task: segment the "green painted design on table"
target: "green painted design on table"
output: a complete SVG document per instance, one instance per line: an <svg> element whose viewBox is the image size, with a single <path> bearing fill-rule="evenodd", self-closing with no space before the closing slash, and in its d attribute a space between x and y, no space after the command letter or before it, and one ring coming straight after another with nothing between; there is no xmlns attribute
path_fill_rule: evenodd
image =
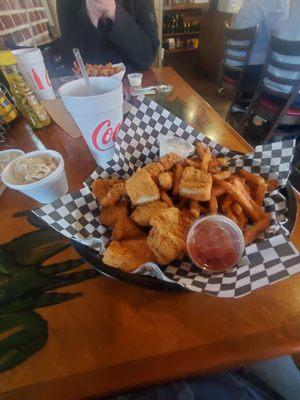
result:
<svg viewBox="0 0 300 400"><path fill-rule="evenodd" d="M82 260L71 260L45 266L41 265L53 256L70 246L70 242L53 230L40 229L21 236L8 243L0 245L0 372L6 371L22 362L45 345L48 337L48 331L47 322L33 310L37 308L58 304L78 297L82 293L65 293L52 291L55 289L71 285L96 277L98 273L91 269L84 269L77 272L69 272L82 264Z"/></svg>

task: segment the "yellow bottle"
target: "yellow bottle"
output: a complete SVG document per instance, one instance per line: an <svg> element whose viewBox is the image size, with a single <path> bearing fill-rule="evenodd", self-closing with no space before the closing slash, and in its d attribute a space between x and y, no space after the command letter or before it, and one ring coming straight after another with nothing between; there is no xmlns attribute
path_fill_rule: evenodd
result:
<svg viewBox="0 0 300 400"><path fill-rule="evenodd" d="M0 90L0 123L3 123L8 124L14 120L17 116L17 112L10 102L1 89Z"/></svg>
<svg viewBox="0 0 300 400"><path fill-rule="evenodd" d="M7 50L0 51L0 67L4 75L10 86L10 90L14 98L17 107L32 128L39 129L47 126L51 123L51 119L43 105L39 101L34 93L24 79L21 73L19 72L16 59L12 52Z"/></svg>

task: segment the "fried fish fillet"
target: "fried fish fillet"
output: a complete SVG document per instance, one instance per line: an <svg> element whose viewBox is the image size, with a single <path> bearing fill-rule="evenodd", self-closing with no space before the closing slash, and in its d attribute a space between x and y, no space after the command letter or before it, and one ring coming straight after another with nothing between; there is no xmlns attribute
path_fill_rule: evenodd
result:
<svg viewBox="0 0 300 400"><path fill-rule="evenodd" d="M174 165L183 160L182 157L175 153L169 153L161 158L159 161L163 166L164 167L164 171L169 171Z"/></svg>
<svg viewBox="0 0 300 400"><path fill-rule="evenodd" d="M99 204L100 204L102 199L106 196L109 191L113 186L114 185L118 183L122 183L122 180L115 178L112 178L108 179L99 179L93 182L91 186L93 192Z"/></svg>
<svg viewBox="0 0 300 400"><path fill-rule="evenodd" d="M125 184L126 183L122 181L121 183L117 183L112 186L107 193L105 197L102 198L101 202L100 202L102 206L112 206L116 204L121 198L122 196L126 194Z"/></svg>
<svg viewBox="0 0 300 400"><path fill-rule="evenodd" d="M136 225L134 221L129 218L128 216L125 216L119 219L118 219L115 225L112 235L112 239L116 240L120 240L137 239L142 237L145 236L144 232Z"/></svg>
<svg viewBox="0 0 300 400"><path fill-rule="evenodd" d="M117 268L121 269L128 272L133 271L141 265L146 262L156 262L155 256L149 247L146 238L131 240L125 240L120 242L115 240L110 243L103 256L103 262L108 265Z"/></svg>
<svg viewBox="0 0 300 400"><path fill-rule="evenodd" d="M140 226L150 226L150 218L155 215L160 211L163 209L169 208L165 202L161 201L155 201L146 204L137 206L137 207L133 212L130 217Z"/></svg>
<svg viewBox="0 0 300 400"><path fill-rule="evenodd" d="M162 164L159 162L152 162L143 167L143 170L145 170L150 174L152 178L157 178L163 171L164 173L164 168Z"/></svg>
<svg viewBox="0 0 300 400"><path fill-rule="evenodd" d="M159 173L158 179L158 183L160 187L163 191L168 191L172 189L173 185L173 173L172 171L168 171L160 174Z"/></svg>
<svg viewBox="0 0 300 400"><path fill-rule="evenodd" d="M150 174L144 169L139 168L134 174L133 176L126 181L126 191L133 205L137 205L159 200L160 196L159 190L157 186L152 179Z"/></svg>
<svg viewBox="0 0 300 400"><path fill-rule="evenodd" d="M189 167L184 168L179 185L179 194L184 197L194 200L199 201L209 201L211 197L212 179L211 174L202 171L191 166L187 166Z"/></svg>
<svg viewBox="0 0 300 400"><path fill-rule="evenodd" d="M152 227L148 237L148 244L160 264L165 265L176 259L182 258L182 257L186 251L186 238L191 225L195 221L199 214L196 210L191 210L182 212L178 208L172 207L158 213L150 219L150 224Z"/></svg>
<svg viewBox="0 0 300 400"><path fill-rule="evenodd" d="M100 215L100 223L106 226L114 226L118 220L127 217L128 213L127 206L127 202L125 201L121 201L119 202L113 206L104 206L101 208Z"/></svg>

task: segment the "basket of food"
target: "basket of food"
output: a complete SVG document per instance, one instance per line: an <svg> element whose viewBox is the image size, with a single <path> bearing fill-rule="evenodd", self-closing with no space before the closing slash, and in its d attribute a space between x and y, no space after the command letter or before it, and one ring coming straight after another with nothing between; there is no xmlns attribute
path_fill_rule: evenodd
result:
<svg viewBox="0 0 300 400"><path fill-rule="evenodd" d="M86 64L85 66L87 74L90 77L113 77L119 80L122 80L125 74L126 70L125 65L121 63L116 64L108 63L104 65L100 64ZM81 74L80 69L75 60L73 63L73 71L77 78L81 78Z"/></svg>
<svg viewBox="0 0 300 400"><path fill-rule="evenodd" d="M212 141L150 99L138 97L135 102L122 127L117 139L115 154L107 169L98 167L85 183L85 187L76 193L68 194L57 201L34 211L36 215L59 232L73 240L79 253L102 274L125 281L160 290L189 290L221 297L239 297L250 293L254 290L286 278L300 271L300 256L289 239L293 224L294 215L289 214L292 210L294 201L281 190L286 189L295 143L290 141L258 146L253 153L244 155L238 154ZM213 273L198 266L189 250L187 241L190 230L204 217L216 215L230 220L240 231L245 243L245 249L235 266L224 270L220 268ZM211 260L219 258L220 267L224 267L221 253L231 251L230 242L220 231L214 238L215 227L205 236L201 230L202 239L210 239ZM161 147L162 138L171 137L169 147L170 152L166 151L166 143ZM163 154L159 154L159 147L164 149Z"/></svg>

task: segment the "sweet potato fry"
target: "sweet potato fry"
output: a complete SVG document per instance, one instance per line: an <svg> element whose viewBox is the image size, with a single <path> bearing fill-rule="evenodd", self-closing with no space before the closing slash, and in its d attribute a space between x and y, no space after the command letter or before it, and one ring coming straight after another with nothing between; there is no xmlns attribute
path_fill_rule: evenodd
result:
<svg viewBox="0 0 300 400"><path fill-rule="evenodd" d="M172 200L166 192L162 191L160 193L160 199L168 205L168 207L174 207L173 201Z"/></svg>
<svg viewBox="0 0 300 400"><path fill-rule="evenodd" d="M270 224L270 219L266 217L257 222L253 225L245 229L244 236L245 244L248 245L252 243L259 235L267 229Z"/></svg>
<svg viewBox="0 0 300 400"><path fill-rule="evenodd" d="M210 148L207 146L205 149L205 153L203 157L202 158L201 166L201 170L206 173L208 172L208 168L209 164L212 159L212 154L211 156Z"/></svg>
<svg viewBox="0 0 300 400"><path fill-rule="evenodd" d="M247 216L246 216L243 211L241 214L237 216L238 221L238 225L242 231L244 230L247 224L248 220Z"/></svg>
<svg viewBox="0 0 300 400"><path fill-rule="evenodd" d="M200 160L202 160L205 154L205 151L201 143L199 141L196 145L196 152Z"/></svg>
<svg viewBox="0 0 300 400"><path fill-rule="evenodd" d="M214 189L216 197L219 197L225 193L225 189L219 186L214 186Z"/></svg>
<svg viewBox="0 0 300 400"><path fill-rule="evenodd" d="M173 192L172 190L173 195L177 195L179 192L179 185L182 174L182 171L183 169L181 164L177 163L175 166L174 177L173 188Z"/></svg>
<svg viewBox="0 0 300 400"><path fill-rule="evenodd" d="M195 168L200 169L201 169L201 162L197 162L191 159L187 159L186 161L187 165L192 166Z"/></svg>
<svg viewBox="0 0 300 400"><path fill-rule="evenodd" d="M259 184L265 183L265 182L264 178L258 175L254 174L251 173L245 170L241 169L242 170L237 171L239 175L243 177L247 181L251 182L258 185Z"/></svg>
<svg viewBox="0 0 300 400"><path fill-rule="evenodd" d="M278 188L279 184L277 180L268 180L266 181L267 185L267 190L268 192L272 192L274 190Z"/></svg>
<svg viewBox="0 0 300 400"><path fill-rule="evenodd" d="M191 211L193 209L199 212L200 215L201 211L200 206L198 201L194 200L190 200L190 207Z"/></svg>
<svg viewBox="0 0 300 400"><path fill-rule="evenodd" d="M218 185L224 188L226 192L232 196L234 200L240 204L240 205L251 218L255 223L261 219L261 209L254 201L243 187L240 181L236 180L233 183L222 180L217 180Z"/></svg>
<svg viewBox="0 0 300 400"><path fill-rule="evenodd" d="M233 212L231 207L230 206L225 210L224 214L229 218L234 221L238 226L239 224L239 222L236 216Z"/></svg>
<svg viewBox="0 0 300 400"><path fill-rule="evenodd" d="M232 172L228 170L226 171L218 172L217 174L213 174L213 179L217 179L222 180L228 179L232 174Z"/></svg>
<svg viewBox="0 0 300 400"><path fill-rule="evenodd" d="M254 194L254 199L256 203L260 206L262 206L266 192L267 188L267 184L265 183L260 183L259 185L258 183L256 190Z"/></svg>
<svg viewBox="0 0 300 400"><path fill-rule="evenodd" d="M232 209L235 214L237 215L241 215L243 212L243 210L241 206L236 202L235 201L232 205Z"/></svg>
<svg viewBox="0 0 300 400"><path fill-rule="evenodd" d="M215 163L216 161L217 165L222 166L227 166L228 164L228 160L225 158L224 158L219 157L215 158Z"/></svg>
<svg viewBox="0 0 300 400"><path fill-rule="evenodd" d="M222 212L225 214L226 212L231 206L234 200L231 196L227 194L221 205Z"/></svg>
<svg viewBox="0 0 300 400"><path fill-rule="evenodd" d="M209 201L209 205L210 213L213 214L217 214L218 210L218 206L217 197L216 197L214 189L212 187L211 193L211 197Z"/></svg>
<svg viewBox="0 0 300 400"><path fill-rule="evenodd" d="M218 163L217 163L216 159L212 159L209 164L209 169L216 169L218 167Z"/></svg>

